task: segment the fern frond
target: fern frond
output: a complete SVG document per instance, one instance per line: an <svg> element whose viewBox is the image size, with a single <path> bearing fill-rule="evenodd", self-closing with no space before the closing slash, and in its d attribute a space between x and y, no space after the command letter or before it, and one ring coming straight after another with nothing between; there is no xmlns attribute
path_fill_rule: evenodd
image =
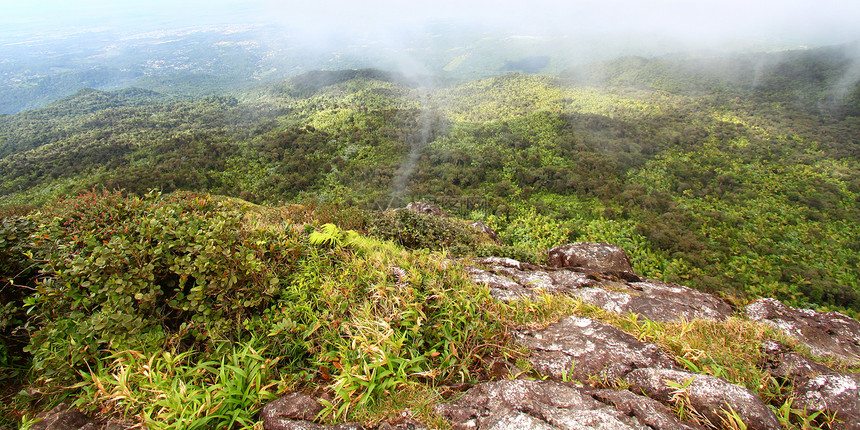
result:
<svg viewBox="0 0 860 430"><path fill-rule="evenodd" d="M314 246L321 247L340 247L342 244L342 237L343 235L341 231L336 225L329 223L322 225L321 231L314 231L309 237L309 243Z"/></svg>

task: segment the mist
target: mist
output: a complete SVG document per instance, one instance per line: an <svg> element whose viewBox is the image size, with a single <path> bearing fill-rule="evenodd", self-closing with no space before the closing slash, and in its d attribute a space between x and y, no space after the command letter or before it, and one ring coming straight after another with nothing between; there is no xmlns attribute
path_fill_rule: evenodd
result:
<svg viewBox="0 0 860 430"><path fill-rule="evenodd" d="M153 85L150 78L178 72L214 80L208 90L217 94L220 89L267 80L275 81L310 71L374 68L397 72L419 80L429 76L458 80L483 78L513 71L558 75L572 68L624 56L711 55L780 51L849 43L860 40L860 30L853 18L860 15L860 4L841 0L686 1L670 0L643 1L621 0L549 1L414 1L374 0L363 2L324 0L313 2L283 1L195 0L181 1L38 0L27 2L5 2L0 21L0 100L0 114L39 107L85 87L108 90L134 85L171 93L171 83ZM851 69L837 88L850 88L857 80L857 67ZM97 69L101 75L83 80L69 74L85 74ZM51 82L46 78L60 74L69 77ZM82 85L53 88L77 80ZM40 88L36 95L26 88Z"/></svg>
<svg viewBox="0 0 860 430"><path fill-rule="evenodd" d="M752 48L796 44L827 44L842 43L857 39L860 34L855 18L860 15L860 4L841 0L826 0L811 2L806 0L720 1L714 0L696 1L660 0L643 2L627 0L545 1L464 1L442 0L433 2L382 0L359 2L328 0L313 2L281 1L194 0L180 2L161 0L145 2L86 0L71 2L56 0L39 0L28 2L6 2L0 22L1 32L5 39L16 33L42 34L52 31L109 27L129 31L155 30L176 27L238 23L277 24L284 36L303 43L324 45L347 38L359 43L376 42L385 45L398 43L413 34L444 23L534 37L624 37L634 45L643 39L673 41L679 46L709 48Z"/></svg>

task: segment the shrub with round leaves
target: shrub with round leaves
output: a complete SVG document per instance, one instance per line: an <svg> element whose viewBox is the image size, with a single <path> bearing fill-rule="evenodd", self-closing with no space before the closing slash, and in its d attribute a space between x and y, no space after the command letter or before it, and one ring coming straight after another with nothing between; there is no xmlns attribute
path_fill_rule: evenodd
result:
<svg viewBox="0 0 860 430"><path fill-rule="evenodd" d="M245 317L264 309L277 290L280 280L271 268L274 245L293 246L299 241L290 240L289 234L249 241L254 232L243 229L241 212L206 195L182 193L167 196L151 193L141 198L114 193L89 192L56 203L45 211L32 216L38 226L32 236L35 258L41 261L43 278L38 288L35 304L36 316L44 324L33 334L29 350L34 354L34 367L47 376L85 365L104 348L147 347L198 343L230 338Z"/></svg>

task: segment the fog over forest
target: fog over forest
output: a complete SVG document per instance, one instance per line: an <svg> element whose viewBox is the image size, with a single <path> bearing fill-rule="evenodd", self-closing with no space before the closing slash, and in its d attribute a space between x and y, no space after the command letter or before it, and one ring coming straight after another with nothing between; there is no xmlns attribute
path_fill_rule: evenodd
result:
<svg viewBox="0 0 860 430"><path fill-rule="evenodd" d="M13 41L15 36L45 34L59 30L86 30L117 28L127 31L140 31L211 24L240 23L279 24L289 37L319 42L349 33L357 39L380 39L396 45L400 36L432 24L447 23L476 26L488 30L505 30L535 37L563 36L578 37L592 35L629 37L631 43L640 43L642 38L662 39L681 44L717 48L725 46L750 48L791 44L831 44L851 41L860 34L854 19L860 14L860 7L857 3L833 0L811 2L806 0L718 1L713 0L697 1L660 0L652 1L611 0L605 1L458 1L446 0L430 2L379 0L360 2L328 0L314 2L274 1L198 0L178 2L159 0L147 2L88 0L69 2L52 0L26 2L5 2L0 20L0 36Z"/></svg>
<svg viewBox="0 0 860 430"><path fill-rule="evenodd" d="M59 414L87 424L69 428L154 430L312 428L609 428L838 430L860 421L860 36L859 0L451 0L287 1L265 0L0 0L0 428L52 429Z"/></svg>

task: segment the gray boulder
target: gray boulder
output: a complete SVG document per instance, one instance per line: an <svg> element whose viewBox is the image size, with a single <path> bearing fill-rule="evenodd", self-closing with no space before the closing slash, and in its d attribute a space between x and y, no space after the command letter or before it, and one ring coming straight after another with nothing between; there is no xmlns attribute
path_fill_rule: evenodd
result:
<svg viewBox="0 0 860 430"><path fill-rule="evenodd" d="M830 427L835 430L860 430L860 374L830 373L813 378L798 387L796 391L796 399L793 407L805 410L809 413L823 411L834 413L837 421Z"/></svg>
<svg viewBox="0 0 860 430"><path fill-rule="evenodd" d="M823 365L811 361L793 351L786 345L776 341L770 340L763 342L761 349L763 356L759 367L771 373L773 376L793 381L798 385L807 381L812 378L824 374L834 373L834 371Z"/></svg>
<svg viewBox="0 0 860 430"><path fill-rule="evenodd" d="M638 368L652 368L676 369L674 362L655 345L644 343L614 327L588 318L570 316L541 330L515 332L517 342L533 351L529 359L534 369L540 373L558 379L568 379L587 383L594 379L611 382L624 376L631 371Z"/></svg>
<svg viewBox="0 0 860 430"><path fill-rule="evenodd" d="M630 384L629 389L668 404L679 401L684 402L699 415L716 426L721 426L729 408L735 411L750 430L778 430L782 428L778 419L757 395L745 388L715 377L668 369L634 369L623 379Z"/></svg>
<svg viewBox="0 0 860 430"><path fill-rule="evenodd" d="M818 356L835 358L851 365L860 364L860 322L842 314L834 312L819 312L809 309L799 309L787 306L772 298L764 298L747 305L745 309L748 317L752 320L765 322L780 329L787 335L808 347L812 353Z"/></svg>
<svg viewBox="0 0 860 430"><path fill-rule="evenodd" d="M732 308L724 301L710 294L704 293L681 285L651 280L642 280L642 282L618 282L606 281L595 287L569 291L571 295L581 298L585 302L599 307L610 312L639 314L651 320L664 322L677 320L708 319L723 320L732 314Z"/></svg>
<svg viewBox="0 0 860 430"><path fill-rule="evenodd" d="M107 422L94 420L76 409L65 403L60 403L52 409L41 413L36 416L37 421L29 427L32 430L124 430L138 427L124 421L113 421Z"/></svg>
<svg viewBox="0 0 860 430"><path fill-rule="evenodd" d="M424 201L417 202L412 202L406 205L406 209L416 213L437 216L446 217L449 215L443 211L440 207L434 204Z"/></svg>
<svg viewBox="0 0 860 430"><path fill-rule="evenodd" d="M467 266L465 269L474 283L485 286L489 289L490 295L496 299L507 302L524 297L535 299L540 295L531 289L522 286L517 282L508 277L482 269Z"/></svg>
<svg viewBox="0 0 860 430"><path fill-rule="evenodd" d="M679 420L676 414L660 402L625 390L598 389L589 391L594 398L604 403L614 405L616 409L629 416L634 416L651 428L658 430L705 430L705 427L695 424Z"/></svg>
<svg viewBox="0 0 860 430"><path fill-rule="evenodd" d="M264 406L260 414L264 430L366 430L364 426L358 423L344 423L332 425L324 425L313 422L318 414L323 410L323 406L319 403L317 399L309 395L301 393L291 393L273 401ZM408 416L401 416L390 422L384 422L373 428L377 430L423 430L427 427L413 420Z"/></svg>
<svg viewBox="0 0 860 430"><path fill-rule="evenodd" d="M453 429L457 430L558 429L584 429L620 430L637 429L644 430L648 428L635 417L625 415L612 407L597 401L581 387L550 380L538 381L516 380L503 380L481 384L468 391L462 398L450 403L437 404L436 411L451 423Z"/></svg>
<svg viewBox="0 0 860 430"><path fill-rule="evenodd" d="M491 295L500 300L508 301L521 297L536 298L543 294L565 294L580 298L586 303L594 305L611 312L622 313L635 313L656 321L677 321L682 319L691 320L696 318L723 320L732 314L732 308L722 300L712 295L676 284L627 276L621 278L603 273L590 273L569 269L556 269L523 263L507 258L491 257L476 261L480 266L467 268L473 281L489 287Z"/></svg>
<svg viewBox="0 0 860 430"><path fill-rule="evenodd" d="M618 246L606 243L599 243L577 242L552 248L548 251L550 267L559 268L567 268L571 267L578 268L584 271L603 272L622 272L633 273L632 265L626 253Z"/></svg>
<svg viewBox="0 0 860 430"><path fill-rule="evenodd" d="M319 427L312 423L318 414L323 411L324 407L313 397L309 395L301 393L292 393L281 397L265 405L261 411L260 416L264 424L265 430L282 430L304 428L310 429ZM302 424L296 424L297 421L302 422Z"/></svg>
<svg viewBox="0 0 860 430"><path fill-rule="evenodd" d="M41 413L36 417L38 421L29 428L32 430L79 430L85 426L93 424L93 420L76 409L65 403L61 403L49 411Z"/></svg>

